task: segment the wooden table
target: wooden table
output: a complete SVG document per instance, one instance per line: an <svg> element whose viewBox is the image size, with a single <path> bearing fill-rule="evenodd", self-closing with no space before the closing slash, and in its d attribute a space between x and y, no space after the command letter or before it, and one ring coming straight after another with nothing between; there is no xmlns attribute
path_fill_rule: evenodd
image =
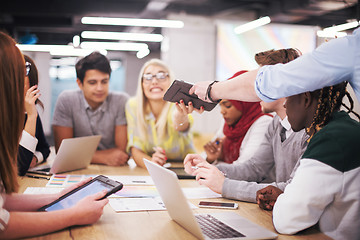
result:
<svg viewBox="0 0 360 240"><path fill-rule="evenodd" d="M117 214L108 204L104 209L104 214L98 222L89 226L72 227L64 230L32 239L127 239L132 240L137 239L159 239L170 240L197 239L171 219L166 211L123 212ZM204 209L204 208L194 210L195 213L199 213L223 211L235 211L240 215L276 233L272 223L272 212L262 210L255 204L237 201L239 205L239 210ZM112 167L100 165L91 165L87 169L71 172L71 174L92 174L115 175L148 175L146 169L135 167ZM279 235L278 239L331 239L314 229L309 229L294 236ZM48 181L46 180L23 177L20 180L20 192L24 192L27 187L44 187ZM195 180L180 180L181 187L199 187ZM231 202L235 201L220 198L215 201ZM193 204L197 205L200 200L190 200Z"/></svg>

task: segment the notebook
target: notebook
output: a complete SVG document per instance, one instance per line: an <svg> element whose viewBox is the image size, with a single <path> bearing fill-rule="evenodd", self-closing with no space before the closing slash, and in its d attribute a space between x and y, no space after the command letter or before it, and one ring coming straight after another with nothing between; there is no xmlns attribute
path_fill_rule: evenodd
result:
<svg viewBox="0 0 360 240"><path fill-rule="evenodd" d="M42 165L29 169L27 173L34 173L38 174L49 175L86 168L90 163L100 141L101 137L100 135L95 135L93 136L79 137L75 138L63 139L60 146L57 154L51 166L48 164Z"/></svg>
<svg viewBox="0 0 360 240"><path fill-rule="evenodd" d="M180 187L176 174L173 172L156 164L144 159L145 164L166 207L169 214L172 219L196 237L200 239L274 239L278 235L258 225L253 223L237 214L233 212L223 212L207 214L198 214L194 215ZM217 225L220 230L220 236L213 236L217 232L211 229L207 232L206 227L216 227Z"/></svg>

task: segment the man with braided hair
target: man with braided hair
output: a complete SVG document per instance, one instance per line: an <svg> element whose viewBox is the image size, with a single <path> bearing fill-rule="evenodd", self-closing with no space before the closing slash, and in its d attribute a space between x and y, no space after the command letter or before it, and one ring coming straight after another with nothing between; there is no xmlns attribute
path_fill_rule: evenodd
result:
<svg viewBox="0 0 360 240"><path fill-rule="evenodd" d="M353 102L346 90L347 81L339 84L311 92L307 92L288 97L285 104L287 116L293 130L299 131L305 128L310 137L307 149L301 159L291 183L287 185L284 191L272 186L267 187L257 192L257 199L260 207L269 210L273 209L273 222L277 231L283 234L293 234L319 223L320 231L335 239L360 239L360 222L359 218L360 208L360 151L358 150L360 138L360 123L352 119L345 111L338 111L343 104L342 100L345 95ZM348 110L352 113L352 105ZM355 114L359 119L359 115Z"/></svg>

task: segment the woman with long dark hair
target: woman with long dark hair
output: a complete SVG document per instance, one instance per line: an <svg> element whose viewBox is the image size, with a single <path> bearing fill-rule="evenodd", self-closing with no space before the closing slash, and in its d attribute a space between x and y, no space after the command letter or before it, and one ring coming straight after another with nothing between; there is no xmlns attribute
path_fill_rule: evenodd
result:
<svg viewBox="0 0 360 240"><path fill-rule="evenodd" d="M40 96L40 91L38 88L38 73L37 68L34 61L28 56L24 54L25 62L26 73L25 82L25 119L24 129L22 132L20 143L18 159L18 165L19 175L21 176L25 175L29 168L33 167L45 161L50 154L50 150L49 145L46 140L42 125L42 123L36 108L36 104L40 105L43 109L43 105L39 98Z"/></svg>
<svg viewBox="0 0 360 240"><path fill-rule="evenodd" d="M21 238L44 234L66 228L73 225L82 225L91 224L97 221L102 214L104 206L108 203L107 199L99 200L107 193L101 192L87 197L83 199L75 206L67 209L50 212L37 212L37 209L48 204L74 188L83 184L85 181L68 188L57 194L36 195L26 194L17 194L19 186L17 176L17 158L19 141L24 125L24 82L26 71L24 57L16 46L15 42L12 38L5 34L0 32L0 239Z"/></svg>

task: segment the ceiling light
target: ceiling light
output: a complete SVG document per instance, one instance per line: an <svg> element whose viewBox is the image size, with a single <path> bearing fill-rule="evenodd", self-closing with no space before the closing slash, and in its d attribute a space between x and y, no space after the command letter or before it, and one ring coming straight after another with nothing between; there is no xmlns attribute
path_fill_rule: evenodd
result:
<svg viewBox="0 0 360 240"><path fill-rule="evenodd" d="M148 45L144 43L130 43L110 42L89 42L85 41L80 44L81 48L87 49L85 48L96 49L116 50L119 51L139 51L143 49L148 49Z"/></svg>
<svg viewBox="0 0 360 240"><path fill-rule="evenodd" d="M360 22L356 21L354 21L347 23L338 25L336 26L325 28L324 27L323 31L327 31L338 32L354 28L358 26Z"/></svg>
<svg viewBox="0 0 360 240"><path fill-rule="evenodd" d="M175 28L183 28L185 24L181 21L175 20L166 20L150 19L146 19L124 18L120 18L98 17L83 17L80 21L84 24L108 25L134 26L153 27Z"/></svg>
<svg viewBox="0 0 360 240"><path fill-rule="evenodd" d="M139 51L138 51L136 55L138 59L139 58L140 59L145 57L146 56L150 53L150 50L148 49L143 49Z"/></svg>
<svg viewBox="0 0 360 240"><path fill-rule="evenodd" d="M162 41L164 37L160 34L156 34L138 33L132 33L112 32L92 31L84 31L80 34L82 38L97 39L119 40L139 41L156 42L160 42Z"/></svg>
<svg viewBox="0 0 360 240"><path fill-rule="evenodd" d="M347 34L346 32L342 32L330 31L317 31L317 35L318 37L327 38L338 38L346 36Z"/></svg>
<svg viewBox="0 0 360 240"><path fill-rule="evenodd" d="M75 47L79 47L80 43L80 37L77 35L76 34L73 38L73 46Z"/></svg>
<svg viewBox="0 0 360 240"><path fill-rule="evenodd" d="M253 21L247 23L239 26L233 29L236 34L240 34L253 29L267 24L271 22L271 21L270 17L266 16Z"/></svg>
<svg viewBox="0 0 360 240"><path fill-rule="evenodd" d="M62 50L73 49L73 47L69 45L47 45L29 44L17 44L18 48L22 51L28 51L45 52L49 52L52 50L57 50L61 51Z"/></svg>
<svg viewBox="0 0 360 240"><path fill-rule="evenodd" d="M146 9L146 10L153 11L161 11L165 9L168 5L170 3L163 1L165 2L155 1L151 1L147 4Z"/></svg>
<svg viewBox="0 0 360 240"><path fill-rule="evenodd" d="M86 56L90 54L95 51L99 51L102 54L106 56L107 55L107 51L103 49L102 50L94 49L88 49L74 48L72 49L62 50L54 49L56 50L51 50L50 53L53 56Z"/></svg>
<svg viewBox="0 0 360 240"><path fill-rule="evenodd" d="M47 45L27 44L17 44L18 48L22 51L27 51L44 52L48 52L52 55L59 56L85 56L96 50L99 50L103 55L107 55L107 51L103 49L93 48L84 49L74 48L73 46L67 45Z"/></svg>

